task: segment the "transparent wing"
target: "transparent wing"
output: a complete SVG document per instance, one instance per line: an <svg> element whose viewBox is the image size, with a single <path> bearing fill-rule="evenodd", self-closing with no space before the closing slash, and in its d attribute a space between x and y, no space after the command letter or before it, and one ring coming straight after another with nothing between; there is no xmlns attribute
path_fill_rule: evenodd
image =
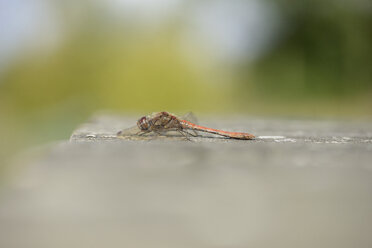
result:
<svg viewBox="0 0 372 248"><path fill-rule="evenodd" d="M142 133L142 132L138 127L137 125L120 131L117 133L117 136L121 136L125 137L138 135Z"/></svg>
<svg viewBox="0 0 372 248"><path fill-rule="evenodd" d="M199 123L198 119L197 118L193 112L187 112L187 113L180 117L182 119L193 123L198 125Z"/></svg>
<svg viewBox="0 0 372 248"><path fill-rule="evenodd" d="M185 120L198 125L199 123L198 119L197 118L194 114L193 112L188 112L182 116L181 115L181 119ZM187 133L188 133L192 136L198 136L198 133L194 130L188 130Z"/></svg>

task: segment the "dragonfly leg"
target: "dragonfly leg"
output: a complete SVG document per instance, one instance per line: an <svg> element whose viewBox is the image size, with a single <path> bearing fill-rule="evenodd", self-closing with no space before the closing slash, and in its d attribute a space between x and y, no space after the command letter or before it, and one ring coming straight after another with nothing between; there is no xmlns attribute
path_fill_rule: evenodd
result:
<svg viewBox="0 0 372 248"><path fill-rule="evenodd" d="M183 132L189 135L194 137L198 137L199 136L196 131L192 130L192 132L190 131L183 130Z"/></svg>
<svg viewBox="0 0 372 248"><path fill-rule="evenodd" d="M183 131L185 130L176 130L183 135L188 141L191 141L191 139L186 135L190 133Z"/></svg>
<svg viewBox="0 0 372 248"><path fill-rule="evenodd" d="M164 134L157 130L154 130L155 133L160 136L164 136Z"/></svg>

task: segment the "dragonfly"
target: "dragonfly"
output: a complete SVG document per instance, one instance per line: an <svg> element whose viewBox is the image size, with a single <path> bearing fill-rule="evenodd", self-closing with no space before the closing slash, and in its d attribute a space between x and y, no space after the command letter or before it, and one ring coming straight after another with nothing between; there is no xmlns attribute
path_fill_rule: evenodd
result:
<svg viewBox="0 0 372 248"><path fill-rule="evenodd" d="M145 135L149 133L159 134L160 135L165 132L175 131L181 134L188 139L190 135L195 137L200 136L197 132L202 132L209 133L234 139L249 140L255 139L255 136L253 134L242 132L233 132L216 129L211 128L198 125L194 123L183 118L180 118L170 113L166 112L158 112L150 115L141 117L137 122L136 126L117 132L117 136L126 137L135 135L140 136Z"/></svg>

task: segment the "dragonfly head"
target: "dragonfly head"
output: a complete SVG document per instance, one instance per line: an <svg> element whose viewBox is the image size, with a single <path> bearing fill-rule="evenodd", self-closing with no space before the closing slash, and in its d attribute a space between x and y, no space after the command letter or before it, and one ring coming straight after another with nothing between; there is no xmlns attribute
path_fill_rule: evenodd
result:
<svg viewBox="0 0 372 248"><path fill-rule="evenodd" d="M145 131L149 129L149 127L148 118L145 116L144 116L137 121L137 125L140 130Z"/></svg>

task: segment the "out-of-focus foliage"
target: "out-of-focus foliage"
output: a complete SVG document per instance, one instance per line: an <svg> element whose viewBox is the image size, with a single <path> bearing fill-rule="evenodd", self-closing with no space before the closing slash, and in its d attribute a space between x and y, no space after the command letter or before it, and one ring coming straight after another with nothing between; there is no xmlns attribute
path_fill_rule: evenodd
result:
<svg viewBox="0 0 372 248"><path fill-rule="evenodd" d="M264 55L256 60L253 64L248 63L242 68L243 73L240 86L255 90L256 97L253 101L269 108L268 112L287 115L320 116L327 117L340 116L352 118L358 118L358 116L372 116L372 46L372 6L365 1L322 1L312 0L302 1L280 0L272 2L277 3L286 25L277 43Z"/></svg>
<svg viewBox="0 0 372 248"><path fill-rule="evenodd" d="M254 82L264 94L275 94L278 98L288 96L296 98L305 96L314 97L322 96L327 97L339 96L343 97L372 91L372 49L371 45L372 37L372 17L371 10L366 10L359 4L349 1L303 1L299 2L286 0L280 2L280 9L289 24L282 38L272 50L255 63L253 71L255 78Z"/></svg>
<svg viewBox="0 0 372 248"><path fill-rule="evenodd" d="M17 59L0 69L0 158L22 147L57 139L67 139L74 127L98 110L112 110L143 113L164 110L180 113L187 111L221 113L240 112L244 114L260 115L358 118L372 115L372 8L368 1L351 1L319 0L297 1L293 0L241 1L176 1L178 5L169 17L156 21L151 11L154 6L147 9L146 24L141 22L142 9L147 3L136 5L135 11L111 12L102 7L110 4L104 1L40 1L52 7L63 30L62 37L52 49L41 49L16 55ZM247 37L254 41L255 35L266 42L252 42L269 44L258 54L251 45L254 57L249 57L248 50L238 49L244 39L239 33L247 33ZM204 29L212 37L203 44L198 44L197 33L191 32L203 25L192 22L195 18L206 25ZM222 49L214 44L228 44L226 51L241 55L235 62L216 56ZM235 10L240 10L239 17L246 24L240 26L240 19L233 23ZM44 38L35 36L32 42L43 44ZM131 6L138 2L121 0L125 6ZM227 39L229 35L235 35L240 43ZM229 16L224 15L230 5L234 5ZM271 25L272 31L267 28L276 20L280 20L280 25ZM266 13L267 20L265 26L261 16ZM259 35L270 31L273 35ZM276 16L271 21L270 16L273 12ZM216 4L222 4L219 8L212 8ZM255 17L255 5L259 14ZM265 11L269 5L273 11ZM25 8L24 2L17 0ZM249 32L243 31L251 26Z"/></svg>

